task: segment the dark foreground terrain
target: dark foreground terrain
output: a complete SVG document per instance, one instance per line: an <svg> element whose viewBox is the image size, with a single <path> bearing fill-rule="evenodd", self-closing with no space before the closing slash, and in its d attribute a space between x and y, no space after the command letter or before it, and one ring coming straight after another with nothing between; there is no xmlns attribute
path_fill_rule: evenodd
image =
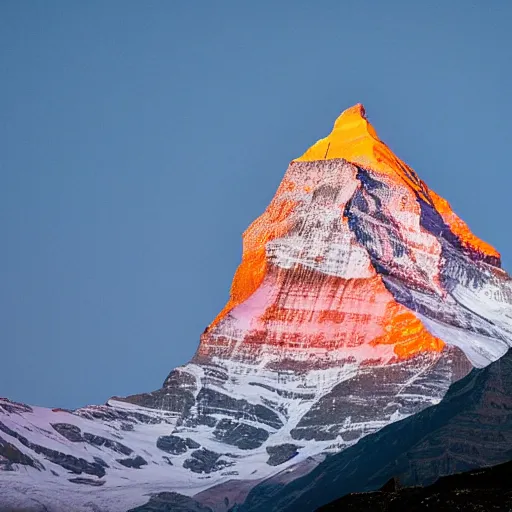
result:
<svg viewBox="0 0 512 512"><path fill-rule="evenodd" d="M406 512L426 511L447 512L462 511L466 512L481 511L512 511L512 461L492 467L443 477L433 484L426 487L420 487L400 488L396 480L391 480L378 491L365 493L350 494L318 509L318 512L340 511L347 512Z"/></svg>

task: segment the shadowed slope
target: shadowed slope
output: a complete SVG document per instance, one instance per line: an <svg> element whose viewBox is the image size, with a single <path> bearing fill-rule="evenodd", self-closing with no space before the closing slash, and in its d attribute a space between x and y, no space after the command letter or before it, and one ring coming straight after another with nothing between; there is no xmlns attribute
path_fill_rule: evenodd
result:
<svg viewBox="0 0 512 512"><path fill-rule="evenodd" d="M498 464L512 459L512 352L509 351L504 357L481 370L473 370L471 374L452 386L441 403L406 419L388 426L380 431L359 441L356 445L337 455L333 455L307 475L283 487L272 483L272 479L256 487L250 494L242 511L309 512L348 493L377 490L393 477L403 486L429 485L442 476Z"/></svg>

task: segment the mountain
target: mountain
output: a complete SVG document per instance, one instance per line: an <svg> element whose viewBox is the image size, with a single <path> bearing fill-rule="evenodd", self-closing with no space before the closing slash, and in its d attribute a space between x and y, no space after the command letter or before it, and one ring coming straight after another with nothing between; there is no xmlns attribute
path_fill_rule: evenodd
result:
<svg viewBox="0 0 512 512"><path fill-rule="evenodd" d="M271 477L284 484L312 471L327 455L344 451L380 429L439 403L453 383L503 356L512 344L512 288L509 276L500 268L500 254L471 233L446 202L435 193L379 139L361 104L342 112L329 136L317 142L301 157L291 162L269 207L243 234L243 258L234 276L229 302L203 333L193 361L172 371L159 390L123 398L115 397L102 406L90 406L74 411L38 408L0 400L0 504L49 511L124 511L168 494L180 507L207 508L220 512L242 503L253 487Z"/></svg>
<svg viewBox="0 0 512 512"><path fill-rule="evenodd" d="M504 356L484 369L475 369L463 379L453 384L441 402L401 421L391 424L340 453L329 457L308 474L285 485L281 484L278 478L271 478L255 487L250 493L240 512L306 512L314 510L349 493L378 490L392 478L407 487L431 485L441 477L507 462L512 460L512 350ZM344 505L353 499L342 499L338 502ZM335 510L326 506L325 510Z"/></svg>

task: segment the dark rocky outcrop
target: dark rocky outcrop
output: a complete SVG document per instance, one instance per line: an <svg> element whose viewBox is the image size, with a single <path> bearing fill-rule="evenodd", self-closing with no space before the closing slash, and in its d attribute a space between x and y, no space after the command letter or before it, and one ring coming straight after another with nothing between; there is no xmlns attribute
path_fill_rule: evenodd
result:
<svg viewBox="0 0 512 512"><path fill-rule="evenodd" d="M291 443L286 443L281 445L269 446L265 449L269 455L268 464L272 466L276 466L281 464L295 457L298 453L298 449L302 447Z"/></svg>
<svg viewBox="0 0 512 512"><path fill-rule="evenodd" d="M192 392L197 390L197 382L195 377L190 373L179 368L174 368L169 374L165 380L163 384L163 389L184 389Z"/></svg>
<svg viewBox="0 0 512 512"><path fill-rule="evenodd" d="M103 466L96 462L92 463L82 458L78 458L71 455L62 453L56 450L47 448L35 443L33 443L19 433L12 430L0 421L0 431L2 431L6 434L17 439L23 445L39 454L41 454L47 459L55 464L59 465L65 469L77 474L85 473L97 476L101 478L105 475L105 470Z"/></svg>
<svg viewBox="0 0 512 512"><path fill-rule="evenodd" d="M86 432L82 434L80 428L74 425L65 423L56 423L51 425L56 431L71 442L86 442L98 447L103 446L124 455L129 455L134 451L120 442Z"/></svg>
<svg viewBox="0 0 512 512"><path fill-rule="evenodd" d="M103 485L105 484L105 480L95 480L87 478L79 477L75 478L68 479L68 480L73 483L98 487Z"/></svg>
<svg viewBox="0 0 512 512"><path fill-rule="evenodd" d="M41 470L41 465L25 454L20 451L17 447L0 437L0 469L8 471L14 470L13 464L20 464L30 466Z"/></svg>
<svg viewBox="0 0 512 512"><path fill-rule="evenodd" d="M183 421L183 425L187 427L192 427L192 428L196 427L200 425L204 425L210 427L214 427L218 421L215 417L202 414L199 415L188 417Z"/></svg>
<svg viewBox="0 0 512 512"><path fill-rule="evenodd" d="M0 405L0 409L3 409L5 412L13 414L18 413L32 413L33 409L29 405L17 402L7 399L3 399Z"/></svg>
<svg viewBox="0 0 512 512"><path fill-rule="evenodd" d="M175 455L179 455L185 453L188 449L186 440L178 436L172 435L168 435L166 436L161 436L157 439L156 446L160 449L168 453Z"/></svg>
<svg viewBox="0 0 512 512"><path fill-rule="evenodd" d="M244 450L248 450L256 448L262 445L269 438L269 433L264 429L228 419L222 419L217 425L213 433L214 436L219 440Z"/></svg>
<svg viewBox="0 0 512 512"><path fill-rule="evenodd" d="M96 446L103 446L121 454L125 455L129 455L134 452L132 449L121 443L101 436L95 435L85 432L83 435L84 440L89 443Z"/></svg>
<svg viewBox="0 0 512 512"><path fill-rule="evenodd" d="M185 389L175 388L171 389L164 388L148 393L144 393L116 399L144 407L169 411L181 414L186 415L190 409L194 404L194 396L192 392Z"/></svg>
<svg viewBox="0 0 512 512"><path fill-rule="evenodd" d="M72 413L81 417L92 420L101 420L105 422L115 422L151 424L156 424L166 422L166 418L164 415L158 416L152 416L134 411L127 411L114 408L108 405L102 406L88 406L77 410ZM130 401L126 398L113 397L113 399L120 401Z"/></svg>
<svg viewBox="0 0 512 512"><path fill-rule="evenodd" d="M228 380L229 376L225 369L211 365L205 366L204 371L204 376L202 380L202 385L214 384L221 385Z"/></svg>
<svg viewBox="0 0 512 512"><path fill-rule="evenodd" d="M139 469L142 465L147 465L147 461L142 457L138 455L136 457L132 458L120 459L116 459L119 463L126 467L131 468Z"/></svg>
<svg viewBox="0 0 512 512"><path fill-rule="evenodd" d="M116 397L116 399L137 405L149 408L174 412L186 417L190 409L194 404L194 394L197 390L197 383L195 377L189 373L180 369L175 369L169 374L164 383L162 388L149 393L143 393L122 398Z"/></svg>
<svg viewBox="0 0 512 512"><path fill-rule="evenodd" d="M66 423L56 423L51 425L57 432L67 439L72 442L83 442L84 440L81 433L81 429L74 425Z"/></svg>
<svg viewBox="0 0 512 512"><path fill-rule="evenodd" d="M191 458L184 460L183 467L195 473L206 473L206 474L220 470L232 464L233 463L223 460L219 460L222 455L204 448L192 452Z"/></svg>
<svg viewBox="0 0 512 512"><path fill-rule="evenodd" d="M209 388L202 388L196 398L198 410L200 410L202 415L217 414L229 415L235 419L243 419L265 424L277 429L283 426L283 424L277 413L267 407L259 404L252 404L244 399L237 399Z"/></svg>
<svg viewBox="0 0 512 512"><path fill-rule="evenodd" d="M95 456L93 458L95 462L96 462L100 465L105 468L109 468L109 465L103 460L99 457Z"/></svg>
<svg viewBox="0 0 512 512"><path fill-rule="evenodd" d="M213 512L211 508L202 505L194 499L175 492L162 492L151 497L148 503L129 510L126 512Z"/></svg>
<svg viewBox="0 0 512 512"><path fill-rule="evenodd" d="M187 447L191 449L195 449L200 447L200 444L192 439L190 438L186 438L185 441Z"/></svg>
<svg viewBox="0 0 512 512"><path fill-rule="evenodd" d="M249 382L249 385L260 387L268 390L282 397L290 399L296 399L311 400L315 398L315 393L304 391L305 392L290 391L283 389L279 389L269 385L257 382Z"/></svg>

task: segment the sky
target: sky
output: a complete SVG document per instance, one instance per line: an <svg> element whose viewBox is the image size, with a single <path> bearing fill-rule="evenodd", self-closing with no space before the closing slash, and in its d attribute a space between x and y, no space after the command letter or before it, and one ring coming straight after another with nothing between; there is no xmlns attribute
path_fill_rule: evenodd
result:
<svg viewBox="0 0 512 512"><path fill-rule="evenodd" d="M158 389L171 369L188 361L196 350L200 335L226 302L233 274L241 258L241 234L267 207L290 161L328 133L340 112L360 101L381 138L434 190L447 199L472 230L502 252L504 268L512 268L510 217L512 110L512 2L507 0L397 1L230 1L110 1L2 0L0 12L0 396L41 406L72 407L105 402L109 397Z"/></svg>

